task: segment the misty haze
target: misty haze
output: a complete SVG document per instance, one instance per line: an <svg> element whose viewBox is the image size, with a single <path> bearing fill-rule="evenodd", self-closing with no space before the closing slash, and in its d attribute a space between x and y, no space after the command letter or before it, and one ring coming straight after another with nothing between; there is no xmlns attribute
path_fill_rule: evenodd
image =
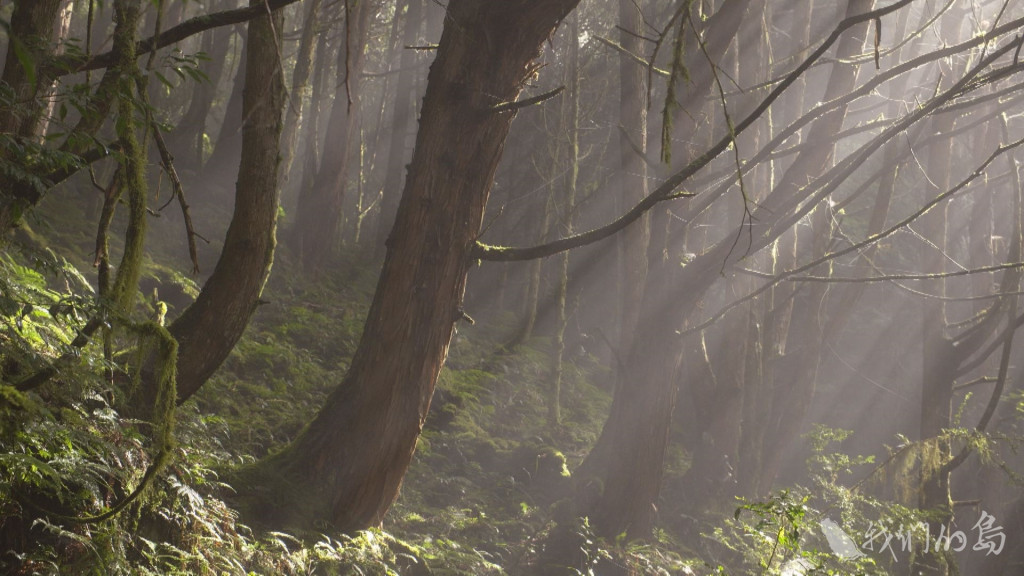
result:
<svg viewBox="0 0 1024 576"><path fill-rule="evenodd" d="M0 574L76 575L729 576L761 575L1018 576L1024 572L1024 337L1024 105L1024 3L1003 0L0 0L0 396Z"/></svg>

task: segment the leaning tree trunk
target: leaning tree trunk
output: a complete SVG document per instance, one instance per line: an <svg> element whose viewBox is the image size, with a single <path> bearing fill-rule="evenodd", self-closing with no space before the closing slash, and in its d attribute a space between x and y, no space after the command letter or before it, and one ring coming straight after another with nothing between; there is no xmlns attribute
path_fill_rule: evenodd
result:
<svg viewBox="0 0 1024 576"><path fill-rule="evenodd" d="M276 525L326 520L337 530L348 532L377 525L396 498L426 416L436 380L447 353L455 322L463 316L461 305L472 252L503 145L516 111L515 102L530 77L540 69L535 60L554 29L579 0L451 0L436 59L431 68L415 150L371 309L349 371L303 434L282 452L248 471L250 483L269 490L248 491L252 511L260 520Z"/></svg>
<svg viewBox="0 0 1024 576"><path fill-rule="evenodd" d="M284 94L284 85L276 53L275 33L283 29L283 11L278 9L273 15L256 18L249 23L243 104L242 159L238 172L234 212L219 261L195 302L169 327L170 332L179 341L177 386L179 403L184 401L199 389L228 355L241 336L257 305L273 261L278 206L277 175ZM250 0L250 5L260 5L263 0Z"/></svg>

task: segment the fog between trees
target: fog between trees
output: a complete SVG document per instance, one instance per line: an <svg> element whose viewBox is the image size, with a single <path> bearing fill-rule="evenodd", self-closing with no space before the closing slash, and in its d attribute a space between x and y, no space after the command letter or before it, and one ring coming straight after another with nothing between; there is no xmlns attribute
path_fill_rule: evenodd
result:
<svg viewBox="0 0 1024 576"><path fill-rule="evenodd" d="M811 573L1016 574L1024 562L1024 501L1020 496L1021 326L1022 208L1022 7L1011 1L553 0L316 0L0 1L5 51L0 98L0 223L5 232L0 341L3 380L0 476L4 567L24 574L49 561L58 571L111 561L124 570L377 570L510 574ZM480 554L483 564L425 545L441 538L434 518L464 527L442 537ZM299 536L279 557L260 556L258 538L285 532ZM184 552L162 564L136 550L140 536ZM234 555L216 557L191 533L234 538ZM864 555L843 554L823 527L835 520ZM383 526L391 556L353 558ZM311 541L345 534L333 557L313 561ZM194 522L210 516L209 502L220 503L232 536ZM179 511L186 488L207 506ZM84 476L88 462L125 461ZM469 524L503 535L482 538Z"/></svg>

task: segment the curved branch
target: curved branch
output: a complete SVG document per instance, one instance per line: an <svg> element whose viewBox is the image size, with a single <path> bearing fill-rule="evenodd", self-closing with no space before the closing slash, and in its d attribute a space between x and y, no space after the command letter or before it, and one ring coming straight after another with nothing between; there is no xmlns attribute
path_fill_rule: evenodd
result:
<svg viewBox="0 0 1024 576"><path fill-rule="evenodd" d="M751 126L781 95L791 85L833 45L844 31L858 24L871 21L891 13L909 4L912 0L899 0L886 7L848 18L840 22L826 40L780 83L772 91L752 112L736 125L733 133L721 139L703 154L667 180L628 211L612 222L601 227L551 242L527 248L516 248L491 246L478 242L472 253L472 258L491 261L519 261L540 258L596 242L616 233L637 220L646 212L662 201L690 194L677 194L675 190L729 147L734 138Z"/></svg>
<svg viewBox="0 0 1024 576"><path fill-rule="evenodd" d="M135 48L138 54L149 52L171 45L201 32L218 27L246 22L266 13L268 8L274 10L296 3L301 0L268 0L263 4L229 10L194 17L159 34L138 42ZM112 50L86 59L81 54L68 54L52 59L47 67L50 77L57 77L73 73L106 68L116 63L117 54Z"/></svg>

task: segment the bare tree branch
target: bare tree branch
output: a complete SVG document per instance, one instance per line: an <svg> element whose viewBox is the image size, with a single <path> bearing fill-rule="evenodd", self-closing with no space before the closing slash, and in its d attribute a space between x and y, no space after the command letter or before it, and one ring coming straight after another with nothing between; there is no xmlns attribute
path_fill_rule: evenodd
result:
<svg viewBox="0 0 1024 576"><path fill-rule="evenodd" d="M153 51L176 43L198 33L218 27L246 22L266 13L267 9L276 10L297 2L301 0L266 0L266 3L252 6L197 16L152 37L139 41L136 48L139 55ZM112 50L89 58L79 54L66 54L51 60L47 68L48 75L53 78L68 74L105 68L111 66L116 60L117 56Z"/></svg>

